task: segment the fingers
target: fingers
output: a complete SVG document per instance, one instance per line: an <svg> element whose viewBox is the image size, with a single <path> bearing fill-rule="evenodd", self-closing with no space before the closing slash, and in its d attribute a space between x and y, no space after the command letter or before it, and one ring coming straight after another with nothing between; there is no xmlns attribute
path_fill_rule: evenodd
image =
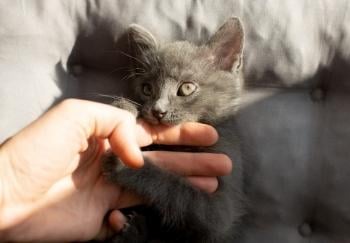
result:
<svg viewBox="0 0 350 243"><path fill-rule="evenodd" d="M213 193L217 190L218 186L218 181L216 177L207 177L193 176L189 176L191 177L187 177L187 179L192 185L205 192L209 193Z"/></svg>
<svg viewBox="0 0 350 243"><path fill-rule="evenodd" d="M121 231L127 221L126 217L125 217L119 210L115 209L111 211L106 215L106 221L102 224L101 228L98 233L94 238L94 240L103 241L115 235L116 233Z"/></svg>
<svg viewBox="0 0 350 243"><path fill-rule="evenodd" d="M137 130L138 136L140 138L138 141L140 146L145 146L149 145L153 143L157 144L180 145L207 146L215 144L218 138L218 134L214 128L206 124L194 123L189 122L174 126L170 126L160 125L155 126L148 124L141 120L137 121L139 126Z"/></svg>
<svg viewBox="0 0 350 243"><path fill-rule="evenodd" d="M166 151L150 151L148 152L144 152L145 157L149 158L151 162L158 166L162 168L187 177L188 181L194 186L206 192L211 193L215 192L217 190L218 184L217 176L222 176L230 174L232 169L232 162L229 157L223 154L203 153L170 152Z"/></svg>
<svg viewBox="0 0 350 243"><path fill-rule="evenodd" d="M149 158L153 163L160 167L171 171L178 174L186 176L222 176L227 175L231 172L232 168L232 162L228 156L224 154L204 153L173 152L165 151L146 151L148 152L143 152L145 157Z"/></svg>
<svg viewBox="0 0 350 243"><path fill-rule="evenodd" d="M141 120L136 123L136 119L128 112L108 105L82 100L69 99L63 102L55 109L50 113L55 115L55 119L61 119L60 124L65 123L69 123L65 127L65 133L71 130L70 134L74 133L79 134L68 140L76 141L80 146L79 152L85 151L88 145L87 140L93 136L101 138L108 138L112 149L121 159L128 166L136 168L143 166L143 158L139 146L146 146L153 143L162 144L208 146L213 144L218 140L218 135L215 129L208 125L196 123L186 123L175 126L167 126L163 125L153 126L148 124Z"/></svg>
<svg viewBox="0 0 350 243"><path fill-rule="evenodd" d="M114 232L118 232L122 230L124 226L127 221L126 217L118 210L112 210L108 216L108 221L110 226L113 230Z"/></svg>
<svg viewBox="0 0 350 243"><path fill-rule="evenodd" d="M218 135L215 129L208 125L196 123L186 123L175 126L171 126L159 125L155 126L148 124L141 120L136 123L136 119L128 112L108 105L82 100L76 100L73 99L64 101L60 104L58 109L60 114L58 117L76 126L67 130L78 131L82 138L80 144L82 144L79 152L83 152L87 147L87 139L93 136L101 138L108 138L112 149L124 162L127 166L137 168L143 165L143 159L139 146L146 146L153 143L160 144L185 145L202 146L209 146L215 143L218 139Z"/></svg>

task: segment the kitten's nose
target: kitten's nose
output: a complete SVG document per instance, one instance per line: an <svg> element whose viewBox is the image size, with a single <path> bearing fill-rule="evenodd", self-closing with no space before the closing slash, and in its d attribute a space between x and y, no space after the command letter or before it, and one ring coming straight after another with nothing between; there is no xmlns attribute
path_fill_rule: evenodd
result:
<svg viewBox="0 0 350 243"><path fill-rule="evenodd" d="M153 109L152 112L153 116L158 119L161 119L166 115L167 111L159 110L157 109Z"/></svg>

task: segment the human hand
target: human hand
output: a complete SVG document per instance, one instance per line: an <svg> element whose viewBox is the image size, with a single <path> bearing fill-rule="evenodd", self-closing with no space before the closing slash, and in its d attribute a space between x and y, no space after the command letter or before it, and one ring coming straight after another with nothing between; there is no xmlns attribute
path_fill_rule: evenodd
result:
<svg viewBox="0 0 350 243"><path fill-rule="evenodd" d="M216 142L217 134L213 128L204 124L189 123L173 127L151 126L141 121L137 122L128 112L106 105L80 100L68 100L59 104L6 142L0 148L0 211L0 236L1 240L22 241L76 241L93 239L106 233L106 223L115 230L121 229L125 219L117 209L133 205L139 201L137 197L105 181L100 170L101 157L110 147L129 167L142 167L142 153L139 148L153 143L207 146ZM193 185L212 193L217 187L216 176L228 174L231 169L231 161L223 154L182 153L153 151L146 153L157 165L185 176ZM107 221L103 217L112 210Z"/></svg>

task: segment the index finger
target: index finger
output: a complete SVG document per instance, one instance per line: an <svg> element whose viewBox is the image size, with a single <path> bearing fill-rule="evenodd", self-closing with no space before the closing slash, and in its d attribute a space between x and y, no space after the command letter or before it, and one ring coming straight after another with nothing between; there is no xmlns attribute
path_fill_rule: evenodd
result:
<svg viewBox="0 0 350 243"><path fill-rule="evenodd" d="M151 162L155 164L159 167L183 176L204 176L211 177L224 176L230 174L232 170L232 162L230 158L224 154L210 153L195 153L181 152L159 151L147 151L143 152L144 156L150 159Z"/></svg>
<svg viewBox="0 0 350 243"><path fill-rule="evenodd" d="M147 146L151 144L178 145L203 146L210 146L216 143L218 139L218 134L215 129L211 126L205 124L192 122L183 123L178 125L173 126L159 125L152 125L147 123L142 120L139 120L137 130L138 138L138 142L139 146Z"/></svg>

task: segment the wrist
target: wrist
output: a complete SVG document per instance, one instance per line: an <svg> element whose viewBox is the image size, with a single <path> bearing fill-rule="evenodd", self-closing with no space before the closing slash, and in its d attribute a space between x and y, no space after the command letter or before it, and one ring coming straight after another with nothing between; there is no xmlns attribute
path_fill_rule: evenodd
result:
<svg viewBox="0 0 350 243"><path fill-rule="evenodd" d="M31 208L31 204L21 201L18 193L20 186L16 186L16 172L13 167L11 163L11 159L9 155L6 151L4 144L0 146L0 238L5 239L7 234L12 228L18 224L28 216Z"/></svg>
<svg viewBox="0 0 350 243"><path fill-rule="evenodd" d="M10 160L8 154L5 152L3 144L0 148L0 196L1 194L0 201L0 232L2 232L8 228L12 226L12 221L9 217L11 214L10 210L11 212L10 205L12 204L10 199L11 195L9 195L12 186L10 181L12 176L10 175L13 173L11 169Z"/></svg>

